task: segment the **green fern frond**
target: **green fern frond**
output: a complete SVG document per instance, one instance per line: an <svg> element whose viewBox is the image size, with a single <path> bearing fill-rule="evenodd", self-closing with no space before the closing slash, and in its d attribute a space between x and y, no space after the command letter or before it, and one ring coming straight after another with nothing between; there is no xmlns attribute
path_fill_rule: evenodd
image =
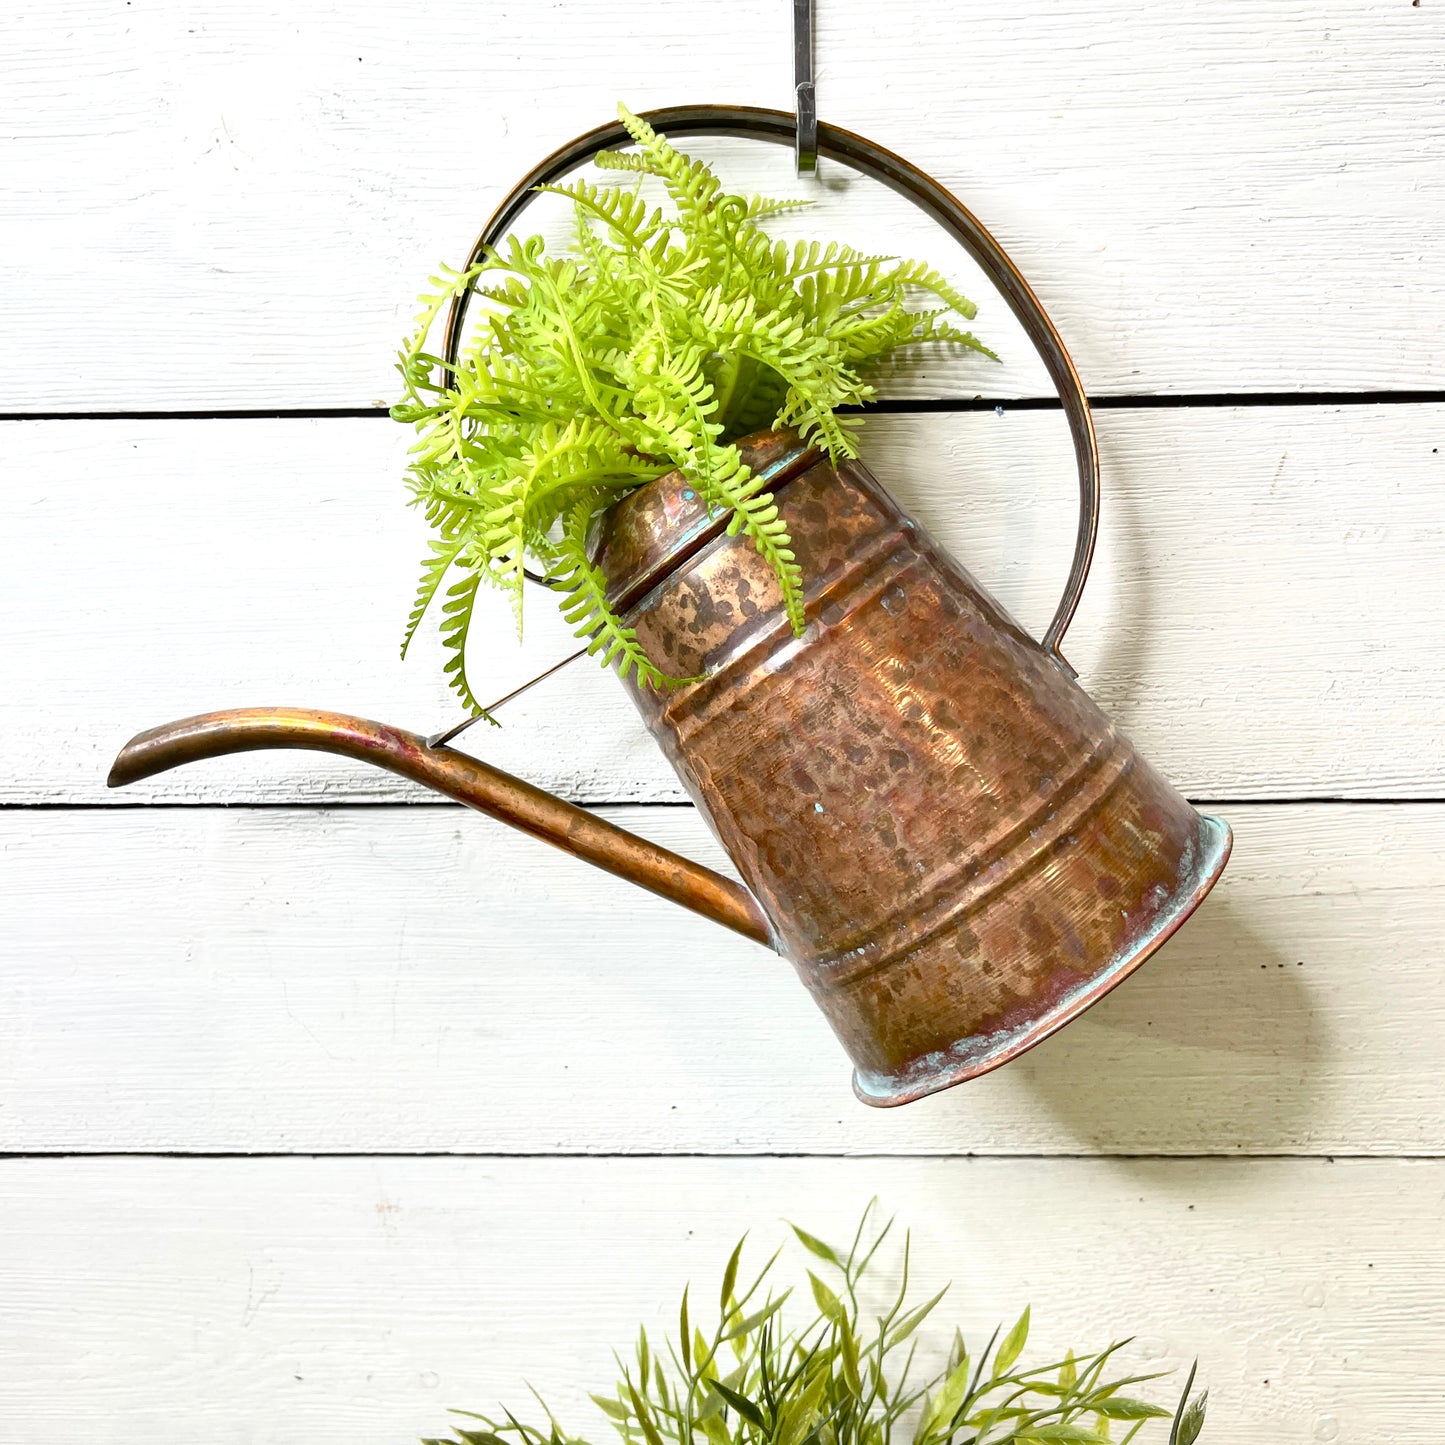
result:
<svg viewBox="0 0 1445 1445"><path fill-rule="evenodd" d="M934 295L965 319L972 320L976 315L976 306L959 292L938 272L922 262L908 262L901 265L893 279L899 286L911 286Z"/></svg>
<svg viewBox="0 0 1445 1445"><path fill-rule="evenodd" d="M536 187L538 191L554 193L571 199L577 208L603 224L615 239L629 247L640 247L648 244L668 225L660 209L649 210L645 202L633 192L601 187L580 180L564 185L547 184Z"/></svg>
<svg viewBox="0 0 1445 1445"><path fill-rule="evenodd" d="M422 578L419 584L415 603L409 618L400 649L400 657L404 661L411 642L419 625L429 608L443 580L467 542L467 535L462 535L451 541L430 540L428 544L432 554L423 565Z"/></svg>
<svg viewBox="0 0 1445 1445"><path fill-rule="evenodd" d="M640 148L654 175L661 179L678 210L680 224L707 225L710 209L722 194L721 182L706 164L678 152L644 120L623 106L619 106L619 114L624 126Z"/></svg>
<svg viewBox="0 0 1445 1445"><path fill-rule="evenodd" d="M550 256L541 237L508 237L466 270L438 270L397 358L403 391L391 414L418 431L408 464L412 498L435 531L402 644L404 650L439 595L447 678L470 709L478 708L465 671L465 647L481 585L506 591L522 627L524 565L530 557L561 586L563 611L596 656L649 687L672 685L606 600L605 580L586 550L591 524L619 496L674 469L682 470L708 504L729 513L730 532L748 538L778 578L783 612L795 633L805 628L806 583L782 512L745 465L737 441L762 426L793 426L836 458L856 455L855 422L837 414L874 396L865 369L905 346L933 342L993 354L949 318L971 318L973 305L924 263L865 253L838 241L777 242L760 222L808 203L728 194L709 166L678 151L643 118L618 109L637 150L602 153L596 167L629 178L617 187L582 178L540 187L571 201L577 226L571 251ZM430 336L454 296L473 293L472 327L453 365L430 350ZM909 297L922 291L935 306L916 307ZM442 592L455 568L466 574Z"/></svg>
<svg viewBox="0 0 1445 1445"><path fill-rule="evenodd" d="M905 344L936 343L957 344L998 363L1001 357L971 332L963 330L946 321L935 320L931 315L918 323L914 333Z"/></svg>
<svg viewBox="0 0 1445 1445"><path fill-rule="evenodd" d="M794 426L805 439L820 442L831 457L857 457L857 447L850 430L858 423L849 423L827 407L819 408L813 405L795 388L790 388L780 411L780 417L784 425Z"/></svg>
<svg viewBox="0 0 1445 1445"><path fill-rule="evenodd" d="M799 240L795 244L790 255L784 242L776 242L774 249L774 269L781 277L791 280L798 280L805 276L830 271L855 271L872 269L875 276L879 267L898 258L887 255L864 255L853 248L834 241L825 244L815 240L810 242Z"/></svg>
<svg viewBox="0 0 1445 1445"><path fill-rule="evenodd" d="M553 579L563 594L561 611L577 637L588 639L588 654L600 657L604 665L614 665L623 679L634 669L639 683L658 689L684 681L666 675L650 660L638 641L634 630L623 623L606 600L606 580L587 555L586 536L592 513L585 501L572 511L555 551L565 570Z"/></svg>
<svg viewBox="0 0 1445 1445"><path fill-rule="evenodd" d="M769 217L778 214L807 208L813 204L812 200L804 198L777 199L756 195L747 197L745 214L747 219L751 220Z"/></svg>
<svg viewBox="0 0 1445 1445"><path fill-rule="evenodd" d="M728 527L728 535L746 534L752 541L759 554L770 566L779 582L785 614L795 635L801 636L806 626L803 575L791 546L791 539L771 493L750 494L746 485L729 490L730 484L725 484L724 494L729 496L734 512Z"/></svg>
<svg viewBox="0 0 1445 1445"><path fill-rule="evenodd" d="M593 157L593 163L600 169L652 174L654 169L649 157L633 152L602 150Z"/></svg>
<svg viewBox="0 0 1445 1445"><path fill-rule="evenodd" d="M448 590L443 607L443 618L440 630L443 645L448 655L442 671L468 711L496 725L496 721L477 700L469 681L466 669L466 646L474 611L475 601L481 578L478 573L472 572Z"/></svg>

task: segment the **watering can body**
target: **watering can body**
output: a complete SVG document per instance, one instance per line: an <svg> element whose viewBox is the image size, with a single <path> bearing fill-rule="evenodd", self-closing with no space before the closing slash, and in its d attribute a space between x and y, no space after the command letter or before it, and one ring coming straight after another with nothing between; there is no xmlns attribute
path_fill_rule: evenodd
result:
<svg viewBox="0 0 1445 1445"><path fill-rule="evenodd" d="M1131 746L1057 658L1024 632L858 461L833 465L787 433L750 438L749 461L769 479L807 582L806 633L792 636L773 573L745 536L729 537L677 473L628 496L608 514L598 557L614 600L646 591L627 619L651 657L670 674L700 679L664 693L628 683L640 713L768 917L778 949L793 963L855 1063L855 1090L870 1104L899 1104L994 1068L1055 1030L1133 970L1196 906L1222 870L1230 842L1226 825L1197 813Z"/></svg>

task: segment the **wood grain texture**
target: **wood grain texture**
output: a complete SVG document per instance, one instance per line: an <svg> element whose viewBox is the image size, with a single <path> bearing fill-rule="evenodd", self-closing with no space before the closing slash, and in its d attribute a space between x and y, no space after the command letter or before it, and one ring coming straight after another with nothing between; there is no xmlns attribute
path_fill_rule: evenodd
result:
<svg viewBox="0 0 1445 1445"><path fill-rule="evenodd" d="M444 1406L526 1405L529 1380L594 1440L611 1434L584 1402L639 1319L665 1332L685 1279L708 1285L743 1230L770 1247L787 1216L841 1238L873 1195L914 1229L919 1290L956 1279L950 1310L974 1338L1032 1300L1040 1351L1137 1334L1129 1362L1147 1371L1201 1358L1213 1445L1428 1445L1445 1379L1442 881L1445 846L1445 405L1106 411L1100 560L1067 649L1091 692L1191 796L1227 798L1239 845L1220 889L1154 963L1062 1035L996 1076L886 1115L852 1100L844 1056L786 965L757 948L470 813L421 801L390 778L317 757L255 754L105 793L108 760L133 730L204 708L280 701L343 708L426 730L456 719L431 629L405 668L394 657L425 530L401 505L406 434L381 419L6 423L0 429L0 1150L0 1293L0 1440L83 1445L383 1445L445 1430ZM392 357L429 271L463 251L499 196L544 152L628 103L791 104L787 6L755 0L698 8L615 1L286 5L58 0L8 17L0 185L0 414L367 407L393 398ZM1096 396L1444 389L1445 11L1435 0L1287 0L1262 8L1199 0L1148 9L1119 0L982 0L956 12L918 0L832 0L819 7L819 109L937 174L1001 237L1052 313ZM885 481L1037 633L1068 563L1076 503L1061 416L1012 411L870 419L866 452ZM612 678L583 666L558 677L468 744L503 767L608 810L608 817L718 866L721 856ZM799 183L786 152L698 142L738 186L815 200L783 229L928 258L960 280L1003 364L923 355L879 375L886 396L1037 397L1050 389L1017 326L967 262L900 200L833 167ZM571 646L547 599L532 599L526 647L511 646L501 605L471 667L499 696ZM371 1155L353 1158L119 1158L142 1152ZM531 217L556 238L562 209L542 202Z"/></svg>
<svg viewBox="0 0 1445 1445"><path fill-rule="evenodd" d="M874 1112L852 1099L846 1059L790 967L768 952L460 808L0 812L0 935L7 939L0 985L0 1150L804 1154L1421 1154L1441 1151L1445 953L1440 937L1445 810L1435 806L1255 805L1227 809L1239 839L1220 889L1155 962L1058 1037L999 1073L897 1111ZM625 809L608 816L707 863L724 861L691 809Z"/></svg>
<svg viewBox="0 0 1445 1445"><path fill-rule="evenodd" d="M493 204L542 154L613 115L619 97L637 108L700 100L792 107L787 11L762 0L735 0L707 11L605 0L573 0L548 8L500 2L465 20L444 6L387 0L341 6L126 5L60 0L12 19L0 119L8 139L0 218L12 238L0 263L0 326L43 344L9 346L0 360L0 396L9 410L370 406L393 397L392 355L431 267L461 257ZM1119 0L988 0L956 11L919 1L838 0L820 9L819 113L905 154L959 193L1003 239L1054 314L1092 391L1118 394L1444 387L1445 254L1435 241L1445 201L1445 11L1395 0L1294 0L1258 8L1191 0L1153 11ZM821 200L806 229L938 256L969 285L972 272L898 202L830 167L805 190ZM984 296L979 325L1008 359L1003 369L928 359L888 383L894 395L1040 394L1048 386L997 302ZM739 186L795 190L786 154L727 147L727 174Z"/></svg>
<svg viewBox="0 0 1445 1445"><path fill-rule="evenodd" d="M309 754L252 755L200 765L115 793L103 786L115 750L136 730L213 707L282 704L330 707L429 732L461 715L443 686L434 622L404 665L395 650L425 547L423 522L401 504L406 433L384 420L13 423L0 427L0 466L23 483L0 493L0 726L9 765L0 781L3 802L277 802L414 799L425 795L381 772ZM1438 796L1445 792L1445 580L1437 561L1445 530L1445 406L1109 411L1099 417L1107 481L1098 561L1066 650L1086 687L1173 782L1199 797ZM1062 416L1048 412L871 417L864 452L887 485L1038 635L1054 608L1073 543L1076 501ZM506 710L503 729L475 728L463 743L498 766L585 802L681 800L683 793L613 678L582 662ZM497 697L574 648L549 596L530 595L525 648L516 648L508 606L498 594L475 628L469 666L480 691Z"/></svg>
<svg viewBox="0 0 1445 1445"><path fill-rule="evenodd" d="M1142 1372L1182 1367L1196 1354L1211 1392L1208 1437L1238 1445L1433 1445L1439 1434L1428 1405L1445 1383L1445 1283L1438 1243L1445 1220L1445 1166L1394 1161L1153 1162L1043 1161L714 1161L13 1161L0 1166L0 1346L0 1411L13 1438L57 1445L261 1445L389 1445L447 1428L446 1406L491 1409L501 1400L534 1417L528 1381L555 1406L567 1428L604 1440L610 1431L584 1392L613 1385L612 1345L628 1346L640 1320L658 1342L673 1328L683 1283L695 1280L694 1311L703 1318L729 1248L749 1228L759 1264L794 1218L828 1238L846 1240L871 1195L912 1228L918 1297L954 1280L942 1319L961 1324L972 1342L1032 1301L1034 1359L1059 1358L1066 1347L1135 1335L1127 1360Z"/></svg>

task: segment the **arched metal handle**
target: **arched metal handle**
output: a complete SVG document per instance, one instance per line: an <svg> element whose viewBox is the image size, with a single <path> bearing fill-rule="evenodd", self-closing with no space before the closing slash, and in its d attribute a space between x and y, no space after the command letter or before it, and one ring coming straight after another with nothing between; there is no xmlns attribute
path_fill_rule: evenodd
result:
<svg viewBox="0 0 1445 1445"><path fill-rule="evenodd" d="M1091 411L1078 374L1054 325L1029 284L995 238L971 212L933 178L877 143L833 125L817 124L817 154L850 166L911 200L953 236L975 260L1003 296L1038 351L1058 391L1071 433L1079 476L1080 514L1073 558L1061 600L1041 641L1046 650L1072 674L1058 647L1076 612L1088 574L1096 542L1100 496L1098 449ZM797 138L796 117L785 111L728 105L685 105L645 112L645 120L671 138L701 135L751 137L793 148ZM466 265L474 265L503 238L542 185L554 181L604 149L631 143L621 122L612 122L576 137L537 165L506 197L483 228ZM449 367L456 362L470 290L454 297L447 318L443 356Z"/></svg>

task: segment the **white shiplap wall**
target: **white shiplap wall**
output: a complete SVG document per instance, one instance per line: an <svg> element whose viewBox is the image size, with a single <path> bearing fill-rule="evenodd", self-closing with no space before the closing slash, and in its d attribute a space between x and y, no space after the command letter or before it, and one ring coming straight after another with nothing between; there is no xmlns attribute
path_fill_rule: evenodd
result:
<svg viewBox="0 0 1445 1445"><path fill-rule="evenodd" d="M873 1194L913 1225L928 1278L956 1279L955 1312L973 1328L1033 1304L1044 1345L1135 1334L1142 1369L1200 1357L1213 1396L1209 1442L1427 1445L1445 1374L1445 1072L1441 857L1445 855L1445 251L1445 12L1435 0L1191 1L1150 10L1116 0L984 0L965 8L820 0L821 112L905 153L955 188L1002 237L1052 309L1101 411L1107 495L1099 563L1068 648L1087 685L1178 783L1235 822L1239 847L1221 889L1155 964L1066 1033L1000 1074L899 1112L871 1113L850 1098L844 1061L789 971L763 952L484 821L328 759L270 755L218 762L108 795L102 776L115 747L138 727L206 707L275 701L337 706L427 730L453 716L431 648L402 668L393 655L421 537L398 488L406 436L366 410L389 396L391 351L429 267L460 255L492 202L538 155L612 111L703 98L786 106L789 6L742 0L699 8L612 3L234 5L62 0L5 18L0 228L0 1001L0 1439L84 1445L386 1445L445 1428L444 1407L520 1400L528 1378L590 1429L583 1399L636 1319L660 1320L745 1227L771 1238L784 1215L839 1233ZM1027 623L1046 620L1070 544L1072 488L1060 415L1008 409L871 418L868 459ZM574 670L469 745L672 846L719 861L608 677ZM742 184L820 196L807 226L966 266L892 198L835 172L800 185L783 153L711 147ZM889 378L894 398L1038 397L1044 378L996 300L981 293L979 328L1007 354L1003 366L920 365ZM527 643L474 658L502 690L561 652L562 631L536 608Z"/></svg>

